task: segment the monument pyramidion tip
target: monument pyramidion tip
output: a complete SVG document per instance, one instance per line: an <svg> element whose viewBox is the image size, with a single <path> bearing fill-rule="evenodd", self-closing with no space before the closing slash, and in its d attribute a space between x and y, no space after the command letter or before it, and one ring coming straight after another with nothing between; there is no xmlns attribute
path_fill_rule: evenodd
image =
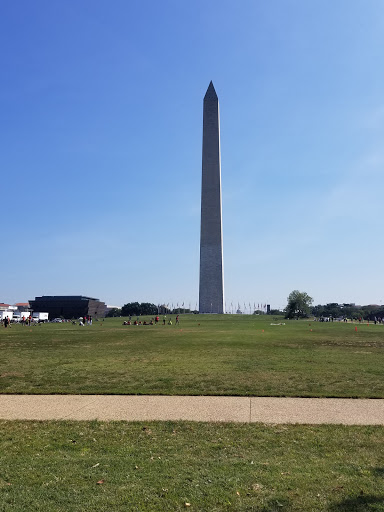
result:
<svg viewBox="0 0 384 512"><path fill-rule="evenodd" d="M210 81L208 88L205 95L204 99L216 99L218 98L212 81Z"/></svg>

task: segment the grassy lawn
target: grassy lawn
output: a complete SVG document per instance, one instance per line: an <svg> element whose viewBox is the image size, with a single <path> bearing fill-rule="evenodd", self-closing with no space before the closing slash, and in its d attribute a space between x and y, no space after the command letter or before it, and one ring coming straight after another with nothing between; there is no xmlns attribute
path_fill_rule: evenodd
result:
<svg viewBox="0 0 384 512"><path fill-rule="evenodd" d="M307 426L277 426L174 422L127 423L123 422L4 422L0 423L0 511L9 511L157 511L161 510L250 511L270 512L283 510L292 511L384 511L384 429L380 427Z"/></svg>
<svg viewBox="0 0 384 512"><path fill-rule="evenodd" d="M107 319L92 326L81 327L68 324L48 324L29 328L16 324L10 329L0 328L0 393L166 394L350 397L384 397L384 325L357 325L357 333L353 324L298 321L285 321L285 325L271 325L285 320L266 317L231 315L187 315L181 317L181 326L122 326L122 319Z"/></svg>

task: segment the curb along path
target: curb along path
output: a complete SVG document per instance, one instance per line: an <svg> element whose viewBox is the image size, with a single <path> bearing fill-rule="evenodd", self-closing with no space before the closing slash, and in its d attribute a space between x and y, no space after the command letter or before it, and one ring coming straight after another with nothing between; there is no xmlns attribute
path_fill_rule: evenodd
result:
<svg viewBox="0 0 384 512"><path fill-rule="evenodd" d="M355 399L309 398L249 397L205 396L99 395L0 395L0 420L120 420L131 421L174 420L233 422L251 423L256 422L279 424L290 423L313 424L384 425L384 399Z"/></svg>

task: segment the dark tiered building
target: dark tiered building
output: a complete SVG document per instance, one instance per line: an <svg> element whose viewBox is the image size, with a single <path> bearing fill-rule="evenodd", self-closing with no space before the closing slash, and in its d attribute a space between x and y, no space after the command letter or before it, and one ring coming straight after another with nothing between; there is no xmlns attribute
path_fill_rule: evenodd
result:
<svg viewBox="0 0 384 512"><path fill-rule="evenodd" d="M48 312L50 319L62 317L67 319L92 316L95 319L105 317L105 303L98 300L98 299L82 296L41 296L29 301L31 309L36 312Z"/></svg>

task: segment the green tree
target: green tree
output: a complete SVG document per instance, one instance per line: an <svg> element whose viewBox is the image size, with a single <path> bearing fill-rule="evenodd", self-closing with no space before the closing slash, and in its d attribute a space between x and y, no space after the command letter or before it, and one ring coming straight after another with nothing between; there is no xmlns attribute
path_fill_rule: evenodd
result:
<svg viewBox="0 0 384 512"><path fill-rule="evenodd" d="M142 303L140 304L141 308L141 314L144 315L157 315L158 311L158 306L152 303Z"/></svg>
<svg viewBox="0 0 384 512"><path fill-rule="evenodd" d="M320 317L325 316L325 307L322 305L317 305L312 308L312 314L316 317Z"/></svg>
<svg viewBox="0 0 384 512"><path fill-rule="evenodd" d="M128 316L132 315L133 316L137 316L141 314L140 304L138 302L134 302L132 303L128 303L122 306L121 315L124 316Z"/></svg>
<svg viewBox="0 0 384 512"><path fill-rule="evenodd" d="M122 308L121 313L122 316L129 316L150 315L156 315L158 312L158 307L151 303L141 303L136 302L132 303L125 304Z"/></svg>
<svg viewBox="0 0 384 512"><path fill-rule="evenodd" d="M121 314L121 309L119 308L113 308L107 313L106 317L119 317Z"/></svg>
<svg viewBox="0 0 384 512"><path fill-rule="evenodd" d="M297 290L293 290L289 295L287 301L288 303L285 309L285 318L307 318L310 312L313 300L306 292L301 292Z"/></svg>

